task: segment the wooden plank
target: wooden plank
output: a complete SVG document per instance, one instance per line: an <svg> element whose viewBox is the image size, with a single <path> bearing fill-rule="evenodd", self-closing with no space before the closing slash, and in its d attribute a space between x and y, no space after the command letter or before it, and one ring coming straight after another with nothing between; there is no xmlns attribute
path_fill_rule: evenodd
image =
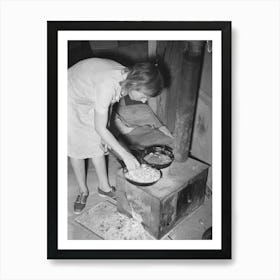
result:
<svg viewBox="0 0 280 280"><path fill-rule="evenodd" d="M175 159L178 161L184 161L188 158L190 147L196 103L201 73L201 68L203 60L203 51L204 41L159 41L158 46L157 53L167 65L169 69L171 83L166 96L165 105L165 116L161 116L163 110L159 109L161 112L160 118L165 119L168 127L175 137L175 145L174 149ZM157 106L162 106L159 102Z"/></svg>
<svg viewBox="0 0 280 280"><path fill-rule="evenodd" d="M176 117L174 133L175 141L174 154L176 161L184 161L188 158L192 136L193 125L194 121L195 111L197 99L203 59L203 46L201 41L191 41L189 43L188 50L184 51L183 60L181 70L179 74L178 89L176 93L177 97L176 112Z"/></svg>

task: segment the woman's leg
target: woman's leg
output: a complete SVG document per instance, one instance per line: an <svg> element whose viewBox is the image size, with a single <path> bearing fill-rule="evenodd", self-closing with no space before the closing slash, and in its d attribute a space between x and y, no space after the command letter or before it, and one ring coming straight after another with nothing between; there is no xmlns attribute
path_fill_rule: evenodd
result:
<svg viewBox="0 0 280 280"><path fill-rule="evenodd" d="M74 171L79 188L81 193L88 193L88 189L86 181L86 175L85 160L83 159L78 159L70 157L70 161Z"/></svg>
<svg viewBox="0 0 280 280"><path fill-rule="evenodd" d="M105 157L104 155L100 156L99 156L92 158L92 161L96 170L99 182L99 188L105 192L107 192L111 191L111 187L110 187L108 179L106 166Z"/></svg>

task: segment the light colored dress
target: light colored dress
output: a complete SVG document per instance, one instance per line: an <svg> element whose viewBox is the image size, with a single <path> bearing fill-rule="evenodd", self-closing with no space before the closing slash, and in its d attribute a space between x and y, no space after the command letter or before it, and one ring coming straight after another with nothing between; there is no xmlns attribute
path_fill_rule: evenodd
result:
<svg viewBox="0 0 280 280"><path fill-rule="evenodd" d="M104 150L101 139L94 126L94 110L101 113L108 112L111 104L118 102L121 97L121 87L119 83L125 79L124 66L114 61L105 59L95 58L90 58L79 62L68 69L68 156L79 159L91 158L95 156L100 156L104 154Z"/></svg>

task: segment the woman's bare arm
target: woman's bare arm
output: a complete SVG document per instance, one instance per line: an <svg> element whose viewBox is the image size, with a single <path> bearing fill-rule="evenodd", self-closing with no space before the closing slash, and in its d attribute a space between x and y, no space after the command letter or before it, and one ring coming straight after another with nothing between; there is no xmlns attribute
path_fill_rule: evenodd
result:
<svg viewBox="0 0 280 280"><path fill-rule="evenodd" d="M121 146L116 139L112 134L107 128L108 117L108 113L100 113L95 110L94 121L95 119L95 129L97 132L101 137L106 144L107 144L115 151L120 155L121 155L127 152L124 147Z"/></svg>
<svg viewBox="0 0 280 280"><path fill-rule="evenodd" d="M119 154L125 163L128 169L133 169L139 166L139 164L135 157L132 155L121 145L119 143L109 130L107 128L108 117L108 113L100 113L95 110L94 114L95 125L95 129L105 143L111 147L117 154Z"/></svg>

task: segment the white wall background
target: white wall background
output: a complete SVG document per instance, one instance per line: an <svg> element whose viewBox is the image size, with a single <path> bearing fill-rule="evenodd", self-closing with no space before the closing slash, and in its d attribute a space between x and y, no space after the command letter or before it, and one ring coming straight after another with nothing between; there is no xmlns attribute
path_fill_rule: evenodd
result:
<svg viewBox="0 0 280 280"><path fill-rule="evenodd" d="M1 70L1 175L0 211L1 215L0 248L0 279L145 279L280 279L279 260L280 247L279 242L279 172L279 39L279 1L129 1L125 2L107 1L4 1L0 2ZM233 99L233 151L233 183L232 187L233 211L233 260L221 261L198 261L194 260L152 261L148 260L112 261L75 260L55 261L46 260L46 177L46 59L47 47L46 20L231 20L233 24Z"/></svg>

